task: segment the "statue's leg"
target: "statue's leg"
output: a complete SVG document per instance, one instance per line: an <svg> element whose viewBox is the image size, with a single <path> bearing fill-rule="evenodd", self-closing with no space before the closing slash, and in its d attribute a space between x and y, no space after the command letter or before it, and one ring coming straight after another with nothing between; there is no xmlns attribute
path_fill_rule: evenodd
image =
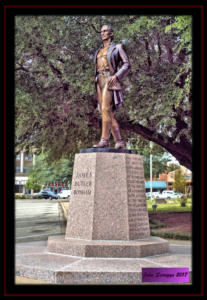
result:
<svg viewBox="0 0 207 300"><path fill-rule="evenodd" d="M109 91L106 83L103 89L102 94L102 109L101 107L102 115L102 138L105 139L109 140L111 127L112 123L111 117L112 107L112 91Z"/></svg>
<svg viewBox="0 0 207 300"><path fill-rule="evenodd" d="M116 119L115 120L114 112L111 113L112 125L111 130L115 143L115 149L126 149L126 145L121 136L120 128L118 123Z"/></svg>
<svg viewBox="0 0 207 300"><path fill-rule="evenodd" d="M101 113L102 101L102 97L101 88L99 84L98 82L96 88L97 86L97 98L99 106L100 111Z"/></svg>
<svg viewBox="0 0 207 300"><path fill-rule="evenodd" d="M99 75L97 86L97 94L99 107L102 115L102 132L101 139L99 143L95 145L92 146L95 148L102 148L109 147L109 140L110 124L112 123L109 123L105 120L107 119L107 115L105 112L106 110L105 105L102 104L105 103L105 98L108 96L104 94L104 89L107 83L107 77L101 75L100 77Z"/></svg>

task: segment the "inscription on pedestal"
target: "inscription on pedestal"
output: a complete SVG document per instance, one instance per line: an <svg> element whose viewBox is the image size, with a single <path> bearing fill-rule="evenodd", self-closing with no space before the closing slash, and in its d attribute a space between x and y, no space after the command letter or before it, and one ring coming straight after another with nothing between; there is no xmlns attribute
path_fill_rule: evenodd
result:
<svg viewBox="0 0 207 300"><path fill-rule="evenodd" d="M128 208L129 230L129 239L138 238L142 238L147 237L150 235L148 215L146 201L144 181L144 172L141 157L132 155L127 157L126 158L127 181L128 195Z"/></svg>
<svg viewBox="0 0 207 300"><path fill-rule="evenodd" d="M83 172L79 171L81 172L76 172L74 175L73 183L73 187L72 192L74 196L79 195L91 195L92 177L92 173L91 171L87 171Z"/></svg>

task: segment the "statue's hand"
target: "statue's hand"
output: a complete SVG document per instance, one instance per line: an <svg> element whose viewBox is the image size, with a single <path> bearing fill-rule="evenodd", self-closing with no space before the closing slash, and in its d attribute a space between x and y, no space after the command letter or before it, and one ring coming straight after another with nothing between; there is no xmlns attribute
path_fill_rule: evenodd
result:
<svg viewBox="0 0 207 300"><path fill-rule="evenodd" d="M97 109L100 113L101 112L101 108L99 104L97 105Z"/></svg>
<svg viewBox="0 0 207 300"><path fill-rule="evenodd" d="M110 87L114 85L116 83L117 79L116 75L114 75L110 77L108 83L109 88Z"/></svg>

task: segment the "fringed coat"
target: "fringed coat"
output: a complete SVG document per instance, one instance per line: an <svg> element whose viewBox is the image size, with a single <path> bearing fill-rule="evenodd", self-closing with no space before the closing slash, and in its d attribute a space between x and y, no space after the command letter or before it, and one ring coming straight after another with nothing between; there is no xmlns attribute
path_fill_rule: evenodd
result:
<svg viewBox="0 0 207 300"><path fill-rule="evenodd" d="M111 76L115 74L118 79L118 81L116 85L110 87L110 90L113 90L113 110L114 112L116 110L124 104L122 104L123 100L122 89L120 84L120 80L127 74L130 68L130 64L127 55L124 50L122 44L116 44L112 42L109 47L109 48L107 52L107 59ZM103 46L103 45L96 51L94 59L95 69L95 83L96 99L97 97L97 81L98 77L97 72L97 65L96 63L97 55L99 51ZM120 62L122 62L122 66L118 71L118 66Z"/></svg>

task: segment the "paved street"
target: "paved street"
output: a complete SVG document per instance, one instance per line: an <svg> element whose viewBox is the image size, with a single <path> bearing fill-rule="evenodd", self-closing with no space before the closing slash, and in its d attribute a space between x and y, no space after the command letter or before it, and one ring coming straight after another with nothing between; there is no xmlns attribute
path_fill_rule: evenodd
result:
<svg viewBox="0 0 207 300"><path fill-rule="evenodd" d="M16 216L15 224L16 238L16 242L23 242L39 240L45 240L51 235L56 235L63 234L65 230L65 222L63 212L60 204L60 200L34 199L22 200L16 200L15 210Z"/></svg>

